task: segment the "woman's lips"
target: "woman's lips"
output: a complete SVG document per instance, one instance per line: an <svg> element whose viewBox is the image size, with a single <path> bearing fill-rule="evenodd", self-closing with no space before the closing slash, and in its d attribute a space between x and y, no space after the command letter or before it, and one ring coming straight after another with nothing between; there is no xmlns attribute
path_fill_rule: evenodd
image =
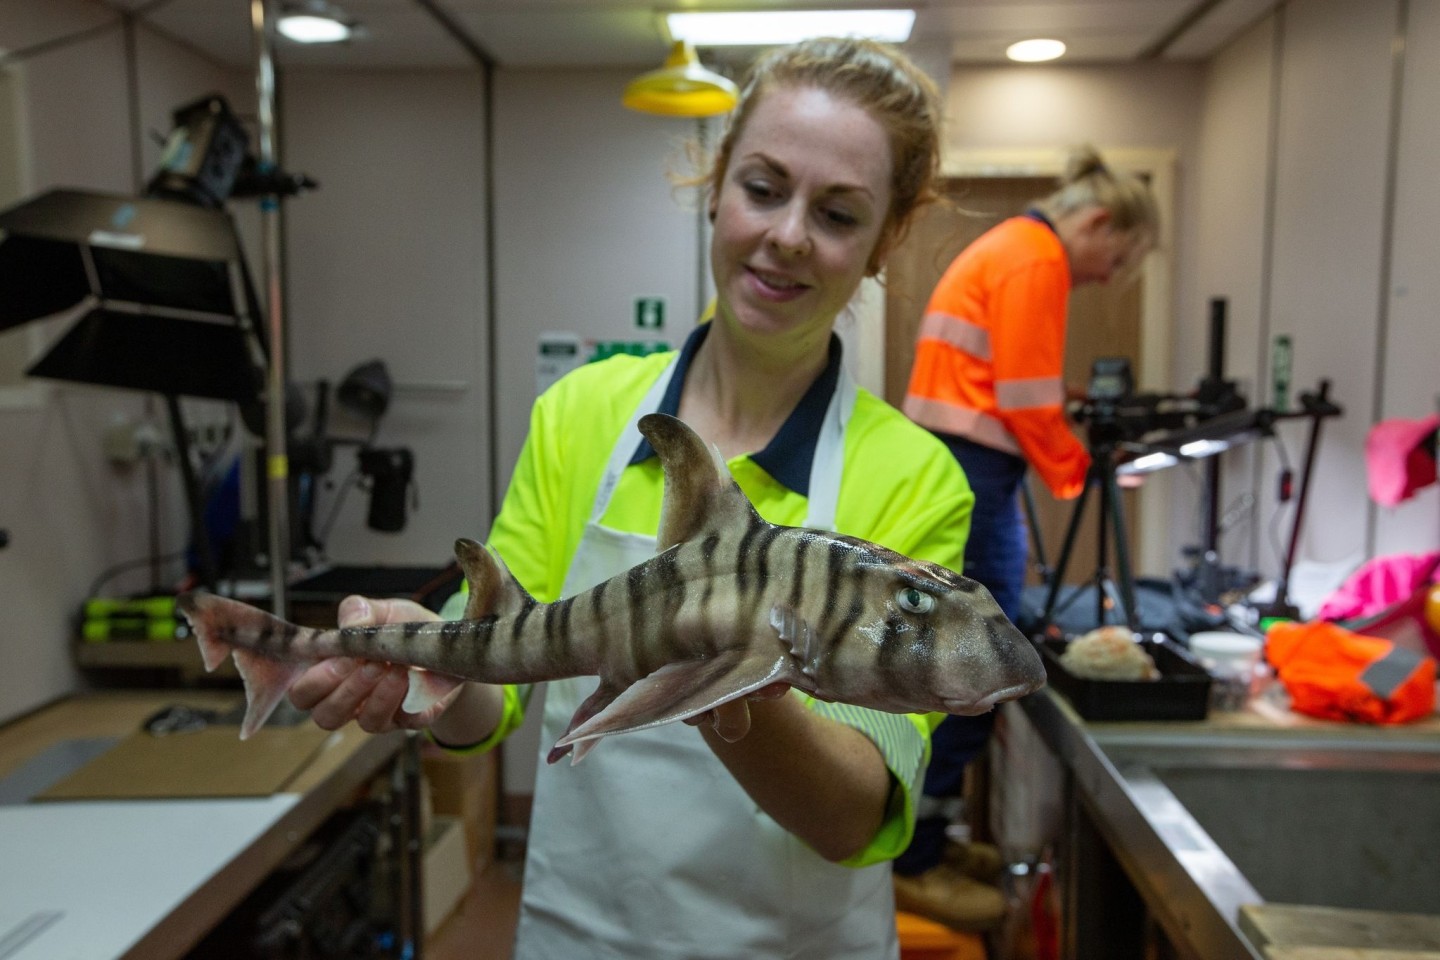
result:
<svg viewBox="0 0 1440 960"><path fill-rule="evenodd" d="M746 273L752 289L763 298L775 301L786 301L794 299L808 290L810 286L783 275L746 266Z"/></svg>

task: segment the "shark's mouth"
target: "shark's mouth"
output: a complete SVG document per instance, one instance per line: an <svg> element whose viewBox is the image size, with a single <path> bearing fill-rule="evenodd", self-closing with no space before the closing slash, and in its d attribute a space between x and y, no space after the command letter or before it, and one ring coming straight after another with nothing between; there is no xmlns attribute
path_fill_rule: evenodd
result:
<svg viewBox="0 0 1440 960"><path fill-rule="evenodd" d="M947 713L959 715L978 715L988 712L999 703L1020 697L1031 692L1035 689L1034 685L1027 683L1019 683L988 694L979 700L961 699L947 699L943 702Z"/></svg>

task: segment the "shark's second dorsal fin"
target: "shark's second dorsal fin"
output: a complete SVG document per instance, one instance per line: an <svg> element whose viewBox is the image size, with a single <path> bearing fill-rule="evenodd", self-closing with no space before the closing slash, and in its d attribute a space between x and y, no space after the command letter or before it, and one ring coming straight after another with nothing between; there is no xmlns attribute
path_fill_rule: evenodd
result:
<svg viewBox="0 0 1440 960"><path fill-rule="evenodd" d="M469 594L464 615L466 619L479 619L490 615L499 616L515 612L533 600L509 573L501 561L481 544L469 538L458 538L455 544L455 554L469 586Z"/></svg>
<svg viewBox="0 0 1440 960"><path fill-rule="evenodd" d="M753 522L759 516L731 476L724 460L717 449L707 444L683 421L665 414L651 413L641 418L637 426L659 456L664 473L664 492L657 546L661 552L676 544L696 538L702 531Z"/></svg>

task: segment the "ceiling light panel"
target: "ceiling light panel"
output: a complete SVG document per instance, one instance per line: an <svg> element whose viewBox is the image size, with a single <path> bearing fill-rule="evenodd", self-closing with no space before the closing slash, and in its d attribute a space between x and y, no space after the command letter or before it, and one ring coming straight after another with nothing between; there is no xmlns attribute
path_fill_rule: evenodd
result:
<svg viewBox="0 0 1440 960"><path fill-rule="evenodd" d="M860 36L893 43L903 42L909 38L915 16L914 10L889 9L885 10L827 10L736 12L686 12L665 14L666 25L672 39L688 41L696 46L773 45L796 42L819 36Z"/></svg>

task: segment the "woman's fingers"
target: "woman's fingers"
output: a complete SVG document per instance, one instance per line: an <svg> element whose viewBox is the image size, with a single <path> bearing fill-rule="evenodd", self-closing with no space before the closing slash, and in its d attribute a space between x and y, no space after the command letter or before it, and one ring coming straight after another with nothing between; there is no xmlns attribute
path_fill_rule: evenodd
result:
<svg viewBox="0 0 1440 960"><path fill-rule="evenodd" d="M346 657L337 657L322 661L309 669L298 678L288 691L289 699L296 708L302 710L310 710L333 692L345 678L355 671L359 665L356 660Z"/></svg>
<svg viewBox="0 0 1440 960"><path fill-rule="evenodd" d="M335 730L356 718L359 708L370 696L384 675L386 667L383 663L368 662L361 665L342 680L334 690L311 708L312 719L322 728Z"/></svg>
<svg viewBox="0 0 1440 960"><path fill-rule="evenodd" d="M772 700L784 696L790 689L790 684L777 682L758 689L742 697L725 702L706 712L687 718L684 722L693 726L709 726L725 741L733 743L748 734L751 725L748 701Z"/></svg>
<svg viewBox="0 0 1440 960"><path fill-rule="evenodd" d="M711 712L711 726L718 736L727 742L734 742L744 737L750 730L750 715L747 701L743 698L717 705Z"/></svg>
<svg viewBox="0 0 1440 960"><path fill-rule="evenodd" d="M356 719L361 728L370 733L382 733L394 728L408 688L408 671L405 667L386 666L374 687L359 707Z"/></svg>

